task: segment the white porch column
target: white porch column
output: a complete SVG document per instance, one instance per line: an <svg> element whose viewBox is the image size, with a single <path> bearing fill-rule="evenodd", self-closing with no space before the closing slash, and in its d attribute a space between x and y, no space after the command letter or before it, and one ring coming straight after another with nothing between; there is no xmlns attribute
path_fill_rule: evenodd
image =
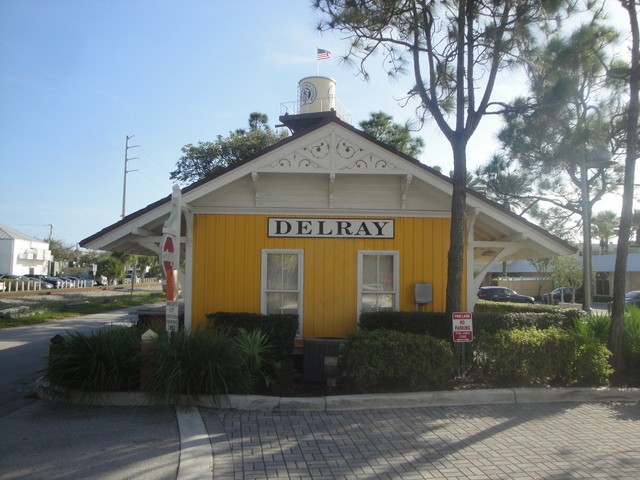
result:
<svg viewBox="0 0 640 480"><path fill-rule="evenodd" d="M187 331L191 331L192 321L192 297L193 275L193 266L192 262L193 258L193 212L188 208L183 207L183 213L185 220L186 228L185 237L185 269L183 293L184 309L184 326Z"/></svg>
<svg viewBox="0 0 640 480"><path fill-rule="evenodd" d="M474 239L474 228L475 222L479 214L480 210L479 208L473 208L469 213L467 222L466 257L466 311L472 312L476 301L476 291L474 279L474 250L475 246Z"/></svg>

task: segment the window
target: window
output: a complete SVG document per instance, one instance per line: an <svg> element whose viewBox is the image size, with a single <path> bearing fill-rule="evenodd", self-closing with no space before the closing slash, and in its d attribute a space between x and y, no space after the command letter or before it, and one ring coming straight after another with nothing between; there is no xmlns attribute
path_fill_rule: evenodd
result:
<svg viewBox="0 0 640 480"><path fill-rule="evenodd" d="M358 306L358 312L387 311L396 311L398 306L398 252L380 251L360 251L358 258L358 287L359 291Z"/></svg>
<svg viewBox="0 0 640 480"><path fill-rule="evenodd" d="M297 336L300 336L302 331L302 306L303 252L299 250L264 250L262 256L262 292L261 309L263 314L297 314L299 319Z"/></svg>

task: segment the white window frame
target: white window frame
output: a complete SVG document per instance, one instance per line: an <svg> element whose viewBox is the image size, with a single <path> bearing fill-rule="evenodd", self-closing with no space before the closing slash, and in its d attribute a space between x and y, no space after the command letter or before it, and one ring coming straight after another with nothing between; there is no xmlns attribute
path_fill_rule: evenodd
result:
<svg viewBox="0 0 640 480"><path fill-rule="evenodd" d="M381 256L391 256L393 260L393 292L388 292L393 294L393 304L392 311L398 311L400 302L399 285L399 252L394 250L360 250L358 253L358 260L357 264L358 272L357 299L357 310L358 320L362 309L363 279L363 274L364 256L374 255Z"/></svg>
<svg viewBox="0 0 640 480"><path fill-rule="evenodd" d="M298 283L297 287L298 301L298 328L296 338L302 338L303 326L303 295L304 251L299 249L263 249L261 263L261 314L267 314L267 293L269 293L267 289L267 281L268 277L267 272L267 259L269 254L294 254L298 256Z"/></svg>

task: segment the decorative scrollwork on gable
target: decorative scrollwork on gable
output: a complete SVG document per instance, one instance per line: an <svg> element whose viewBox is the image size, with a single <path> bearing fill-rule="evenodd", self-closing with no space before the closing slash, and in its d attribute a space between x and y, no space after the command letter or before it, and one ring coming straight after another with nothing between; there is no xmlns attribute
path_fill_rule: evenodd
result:
<svg viewBox="0 0 640 480"><path fill-rule="evenodd" d="M298 163L298 167L305 168L311 168L309 167L317 168L317 164L314 163L310 160L306 158L302 158Z"/></svg>
<svg viewBox="0 0 640 480"><path fill-rule="evenodd" d="M305 148L304 150L309 152L314 158L319 159L325 158L329 154L330 150L329 143L325 141L321 141L319 144L310 146Z"/></svg>
<svg viewBox="0 0 640 480"><path fill-rule="evenodd" d="M270 167L274 168L279 167L286 168L290 168L291 166L291 160L288 159L283 157L269 164Z"/></svg>
<svg viewBox="0 0 640 480"><path fill-rule="evenodd" d="M321 168L319 164L308 157L295 154L289 157L282 157L276 160L271 162L268 166L273 169L280 170L285 170L314 169Z"/></svg>
<svg viewBox="0 0 640 480"><path fill-rule="evenodd" d="M336 146L336 151L339 156L344 159L350 159L354 157L358 152L363 152L362 148L356 147L347 143L345 140L339 140Z"/></svg>
<svg viewBox="0 0 640 480"><path fill-rule="evenodd" d="M387 161L380 158L376 158L371 155L369 155L358 159L353 162L348 164L343 167L344 170L392 170L397 168Z"/></svg>

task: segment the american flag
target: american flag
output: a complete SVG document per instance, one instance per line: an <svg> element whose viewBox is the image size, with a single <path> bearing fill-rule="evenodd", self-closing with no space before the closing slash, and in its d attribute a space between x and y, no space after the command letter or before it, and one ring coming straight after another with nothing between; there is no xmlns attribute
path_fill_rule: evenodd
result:
<svg viewBox="0 0 640 480"><path fill-rule="evenodd" d="M317 49L317 60L321 60L328 59L331 57L331 53L330 51L318 48Z"/></svg>

